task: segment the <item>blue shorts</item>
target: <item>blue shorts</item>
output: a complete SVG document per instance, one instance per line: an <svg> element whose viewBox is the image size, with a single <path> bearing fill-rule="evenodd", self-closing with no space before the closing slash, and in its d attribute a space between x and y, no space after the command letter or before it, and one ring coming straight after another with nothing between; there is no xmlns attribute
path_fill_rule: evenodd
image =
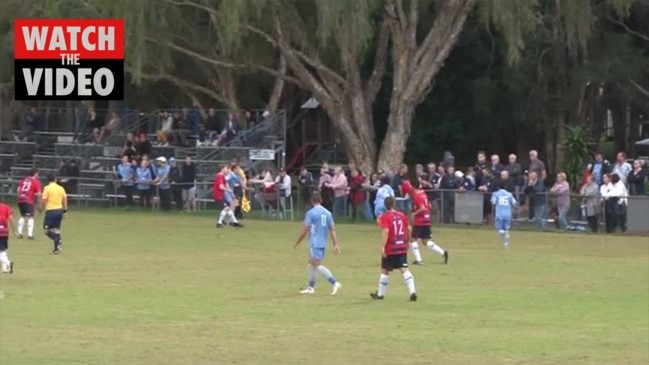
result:
<svg viewBox="0 0 649 365"><path fill-rule="evenodd" d="M50 210L46 211L44 219L44 223L43 225L44 229L60 229L64 213L60 208L59 210Z"/></svg>
<svg viewBox="0 0 649 365"><path fill-rule="evenodd" d="M233 205L233 200L231 195L227 195L227 193L222 200L215 200L215 204L217 205L217 208L221 208L230 207Z"/></svg>
<svg viewBox="0 0 649 365"><path fill-rule="evenodd" d="M503 230L505 231L510 230L511 226L511 218L496 218L495 223L495 227L497 231Z"/></svg>
<svg viewBox="0 0 649 365"><path fill-rule="evenodd" d="M324 259L325 253L325 248L316 248L310 247L309 250L310 259L318 260L320 261Z"/></svg>

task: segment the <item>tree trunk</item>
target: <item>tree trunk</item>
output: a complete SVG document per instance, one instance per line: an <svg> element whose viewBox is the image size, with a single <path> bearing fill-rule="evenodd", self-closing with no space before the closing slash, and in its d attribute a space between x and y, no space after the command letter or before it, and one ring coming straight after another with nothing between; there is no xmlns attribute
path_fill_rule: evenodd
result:
<svg viewBox="0 0 649 365"><path fill-rule="evenodd" d="M398 171L399 165L403 163L403 158L405 154L406 150L407 141L410 134L410 128L414 111L414 107L410 106L400 107L394 100L391 106L391 112L388 121L388 127L379 156L378 167L387 171L394 173Z"/></svg>
<svg viewBox="0 0 649 365"><path fill-rule="evenodd" d="M287 64L286 59L284 55L280 53L279 59L279 66L278 71L280 75L276 76L273 89L270 98L266 107L266 110L273 114L277 109L283 93L285 82L284 78L282 76L286 75L287 68Z"/></svg>

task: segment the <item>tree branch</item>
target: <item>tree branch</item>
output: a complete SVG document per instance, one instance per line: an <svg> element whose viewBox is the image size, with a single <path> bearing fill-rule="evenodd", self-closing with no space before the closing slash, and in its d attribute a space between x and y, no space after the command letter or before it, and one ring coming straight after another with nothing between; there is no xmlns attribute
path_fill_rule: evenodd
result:
<svg viewBox="0 0 649 365"><path fill-rule="evenodd" d="M607 20L615 24L620 26L628 33L636 36L648 42L649 42L649 36L634 30L630 28L623 22L613 18L609 16L607 16Z"/></svg>
<svg viewBox="0 0 649 365"><path fill-rule="evenodd" d="M389 30L387 18L385 12L381 23L377 40L376 49L374 59L374 65L373 70L369 78L365 84L365 99L366 108L370 109L380 89L383 77L385 73L387 58L387 53L389 42Z"/></svg>
<svg viewBox="0 0 649 365"><path fill-rule="evenodd" d="M639 92L645 96L649 98L649 90L646 89L636 82L629 77L629 81L636 89Z"/></svg>
<svg viewBox="0 0 649 365"><path fill-rule="evenodd" d="M152 74L141 72L140 76L144 79L152 81L168 81L182 89L187 89L196 91L208 96L217 101L226 105L230 105L230 103L225 96L211 89L205 87L182 79L168 74L159 73L157 74Z"/></svg>

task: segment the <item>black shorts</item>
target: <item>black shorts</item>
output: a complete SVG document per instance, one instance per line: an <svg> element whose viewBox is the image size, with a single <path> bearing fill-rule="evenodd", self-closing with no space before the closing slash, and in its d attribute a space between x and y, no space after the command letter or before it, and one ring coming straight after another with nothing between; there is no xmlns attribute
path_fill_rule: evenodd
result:
<svg viewBox="0 0 649 365"><path fill-rule="evenodd" d="M429 239L432 237L431 228L428 224L427 226L413 226L412 233L412 238L415 239Z"/></svg>
<svg viewBox="0 0 649 365"><path fill-rule="evenodd" d="M382 258L381 266L383 270L391 271L395 269L408 268L407 254L403 254L399 255L395 255L389 256Z"/></svg>
<svg viewBox="0 0 649 365"><path fill-rule="evenodd" d="M55 210L50 210L46 211L43 225L44 229L60 229L64 213L62 209Z"/></svg>
<svg viewBox="0 0 649 365"><path fill-rule="evenodd" d="M149 199L152 197L153 193L152 189L144 189L142 190L138 189L138 194L140 197L140 199Z"/></svg>
<svg viewBox="0 0 649 365"><path fill-rule="evenodd" d="M34 206L33 204L25 203L18 203L19 211L20 211L20 215L24 217L33 217L34 210Z"/></svg>
<svg viewBox="0 0 649 365"><path fill-rule="evenodd" d="M0 252L8 250L8 237L0 237Z"/></svg>

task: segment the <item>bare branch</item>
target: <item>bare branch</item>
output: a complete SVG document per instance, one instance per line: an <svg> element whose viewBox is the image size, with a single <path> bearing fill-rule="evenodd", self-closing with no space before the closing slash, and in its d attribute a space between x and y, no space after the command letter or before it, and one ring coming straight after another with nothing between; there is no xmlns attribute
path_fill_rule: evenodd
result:
<svg viewBox="0 0 649 365"><path fill-rule="evenodd" d="M607 19L609 21L624 28L627 33L634 35L648 42L649 42L649 36L639 32L631 29L623 22L613 18L613 17L608 16Z"/></svg>
<svg viewBox="0 0 649 365"><path fill-rule="evenodd" d="M642 86L633 80L629 77L629 82L635 87L637 91L644 95L644 96L649 97L649 90L646 89Z"/></svg>
<svg viewBox="0 0 649 365"><path fill-rule="evenodd" d="M211 89L205 87L182 79L168 74L158 73L159 74L140 73L140 76L144 79L152 81L168 81L182 89L187 89L196 91L208 96L215 100L224 104L229 105L229 102L225 96Z"/></svg>
<svg viewBox="0 0 649 365"><path fill-rule="evenodd" d="M381 86L382 79L385 73L387 58L387 53L389 41L389 30L387 17L384 13L384 18L381 24L378 35L374 60L374 68L368 80L366 81L365 88L366 107L371 107Z"/></svg>
<svg viewBox="0 0 649 365"><path fill-rule="evenodd" d="M284 87L284 79L281 77L276 77L273 89L271 95L270 99L267 104L266 108L271 114L275 112L281 99ZM287 64L286 57L280 53L280 56L278 72L285 75L287 71Z"/></svg>

